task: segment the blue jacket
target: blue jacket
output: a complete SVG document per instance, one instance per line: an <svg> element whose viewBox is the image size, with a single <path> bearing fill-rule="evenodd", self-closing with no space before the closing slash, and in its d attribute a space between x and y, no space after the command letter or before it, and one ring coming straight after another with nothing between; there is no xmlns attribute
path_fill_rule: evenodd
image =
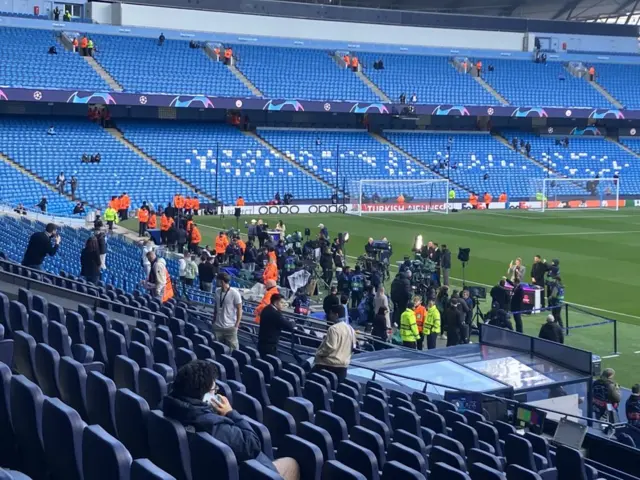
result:
<svg viewBox="0 0 640 480"><path fill-rule="evenodd" d="M170 395L164 397L162 410L164 415L181 423L189 431L204 432L209 434L232 449L239 463L248 460L255 459L270 469L275 470L272 462L261 450L262 446L259 438L250 425L241 414L234 410L226 416L219 415L207 404L197 399L182 397L174 397Z"/></svg>

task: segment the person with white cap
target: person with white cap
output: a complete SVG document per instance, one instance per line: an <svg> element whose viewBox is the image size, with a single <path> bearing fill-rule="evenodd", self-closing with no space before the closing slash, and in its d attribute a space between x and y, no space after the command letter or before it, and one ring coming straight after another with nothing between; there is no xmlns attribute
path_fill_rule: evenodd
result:
<svg viewBox="0 0 640 480"><path fill-rule="evenodd" d="M329 234L328 230L323 223L320 223L318 226L319 230L320 228L320 233L325 239L329 239Z"/></svg>
<svg viewBox="0 0 640 480"><path fill-rule="evenodd" d="M541 328L539 334L539 338L563 344L564 342L564 335L562 327L556 322L553 314L549 314L546 319L545 323Z"/></svg>

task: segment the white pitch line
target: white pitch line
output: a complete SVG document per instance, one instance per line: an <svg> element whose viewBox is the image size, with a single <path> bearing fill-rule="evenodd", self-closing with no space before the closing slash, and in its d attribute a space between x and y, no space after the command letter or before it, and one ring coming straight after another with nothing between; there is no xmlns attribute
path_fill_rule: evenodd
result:
<svg viewBox="0 0 640 480"><path fill-rule="evenodd" d="M634 353L636 354L640 353L640 349L639 351L635 351Z"/></svg>
<svg viewBox="0 0 640 480"><path fill-rule="evenodd" d="M395 219L391 219L386 217L371 217L377 220L410 225L422 227L430 227L436 229L456 231L467 233L471 233L495 237L509 237L512 235L499 234L490 232L467 229L460 228L447 226L438 225L426 223L418 223Z"/></svg>
<svg viewBox="0 0 640 480"><path fill-rule="evenodd" d="M630 230L628 231L603 231L581 232L562 232L526 234L502 235L500 236L519 237L525 237L556 236L571 236L594 235L612 235L629 234L633 234L640 233L640 230Z"/></svg>
<svg viewBox="0 0 640 480"><path fill-rule="evenodd" d="M495 211L484 211L479 215L491 215L506 218L517 218L529 220L547 220L551 219L566 220L580 219L603 218L618 218L637 217L640 215L622 214L619 215L615 214L603 215L605 214L591 215L567 215L563 216L559 215L545 215L536 213L532 213L529 215L522 215L510 213L514 210L506 210L502 213Z"/></svg>
<svg viewBox="0 0 640 480"><path fill-rule="evenodd" d="M612 354L614 355L602 356L601 355L601 359L607 359L616 358L620 356L620 354Z"/></svg>
<svg viewBox="0 0 640 480"><path fill-rule="evenodd" d="M640 320L640 316L622 313L590 306L586 305L579 304L572 302L568 302L575 306L592 310L604 313L607 313L634 319ZM465 282L486 287L492 287L493 285L486 284L479 282L473 281L468 279L464 279ZM199 227L203 228L207 228L219 231L226 230L221 228L209 225L199 224ZM453 280L460 281L464 280L462 278L450 277ZM346 256L352 259L356 259L359 257L348 255ZM396 264L391 264L390 267L393 268L398 268Z"/></svg>

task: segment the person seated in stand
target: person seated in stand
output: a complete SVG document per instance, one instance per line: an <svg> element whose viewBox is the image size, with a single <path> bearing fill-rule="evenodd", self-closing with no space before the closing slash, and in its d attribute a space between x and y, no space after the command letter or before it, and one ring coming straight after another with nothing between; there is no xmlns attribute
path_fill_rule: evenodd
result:
<svg viewBox="0 0 640 480"><path fill-rule="evenodd" d="M95 163L99 164L101 161L101 154L99 153L98 152L95 156Z"/></svg>
<svg viewBox="0 0 640 480"><path fill-rule="evenodd" d="M26 215L27 213L27 212L22 203L21 203L13 210L17 213L21 215Z"/></svg>
<svg viewBox="0 0 640 480"><path fill-rule="evenodd" d="M56 133L53 125L52 125L48 128L47 133L47 134L53 136L51 135L56 135Z"/></svg>
<svg viewBox="0 0 640 480"><path fill-rule="evenodd" d="M260 439L244 416L232 408L228 399L219 393L217 382L219 376L216 365L202 360L195 360L180 368L171 387L171 392L163 398L162 409L164 416L179 421L189 432L204 432L231 448L238 463L254 459L268 469L278 473L286 480L298 480L300 476L299 464L293 458L285 457L272 461L262 452Z"/></svg>
<svg viewBox="0 0 640 480"><path fill-rule="evenodd" d="M84 203L82 202L78 202L74 207L73 211L73 215L82 214L86 213Z"/></svg>
<svg viewBox="0 0 640 480"><path fill-rule="evenodd" d="M86 153L82 155L81 163L86 164L90 163L90 158Z"/></svg>
<svg viewBox="0 0 640 480"><path fill-rule="evenodd" d="M56 55L57 54L57 50L55 46L51 46L48 51L48 54L52 55Z"/></svg>

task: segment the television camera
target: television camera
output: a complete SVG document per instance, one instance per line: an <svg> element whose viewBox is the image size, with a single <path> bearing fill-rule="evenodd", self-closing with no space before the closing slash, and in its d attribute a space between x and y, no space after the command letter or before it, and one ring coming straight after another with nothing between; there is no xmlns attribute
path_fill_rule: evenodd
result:
<svg viewBox="0 0 640 480"><path fill-rule="evenodd" d="M423 258L421 254L416 253L414 260L406 260L404 265L411 271L411 284L417 294L424 296L426 296L429 289L432 288L432 284L433 274L436 272L437 266L435 262L428 258Z"/></svg>
<svg viewBox="0 0 640 480"><path fill-rule="evenodd" d="M363 255L359 256L356 263L360 266L363 271L369 276L375 272L380 275L382 283L390 277L389 266L390 268L390 258L392 254L392 245L388 240L384 239L385 240L374 240L372 244L367 245L367 252Z"/></svg>

